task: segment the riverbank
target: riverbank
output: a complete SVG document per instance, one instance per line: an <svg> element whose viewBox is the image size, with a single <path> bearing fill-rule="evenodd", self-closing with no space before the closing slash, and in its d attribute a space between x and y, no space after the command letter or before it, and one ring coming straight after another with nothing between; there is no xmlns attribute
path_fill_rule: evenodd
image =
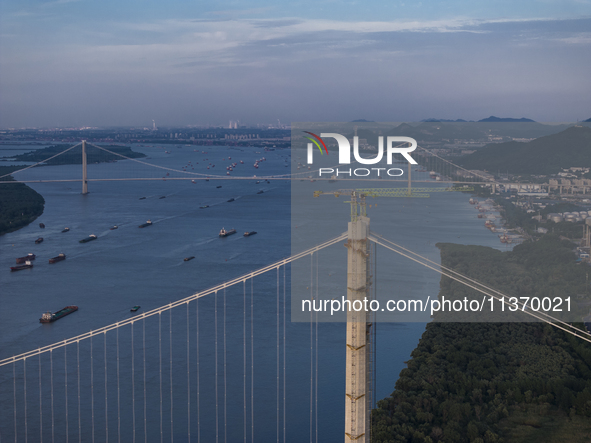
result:
<svg viewBox="0 0 591 443"><path fill-rule="evenodd" d="M41 195L26 185L21 183L15 183L13 184L4 184L0 185L0 235L15 231L31 223L43 213L45 201ZM0 177L22 168L21 166L0 166ZM0 179L0 181L15 181L10 175Z"/></svg>

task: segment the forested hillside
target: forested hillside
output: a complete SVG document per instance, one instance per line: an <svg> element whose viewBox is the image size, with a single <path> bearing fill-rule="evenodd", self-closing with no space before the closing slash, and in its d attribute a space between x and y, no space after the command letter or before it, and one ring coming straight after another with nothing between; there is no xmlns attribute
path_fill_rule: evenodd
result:
<svg viewBox="0 0 591 443"><path fill-rule="evenodd" d="M562 168L581 167L591 167L591 128L583 126L573 126L559 133L541 137L526 143L513 141L511 142L488 145L469 155L463 157L459 160L459 164L468 169L487 170L495 173L499 171L514 174L557 174Z"/></svg>
<svg viewBox="0 0 591 443"><path fill-rule="evenodd" d="M406 369L402 370L392 395L379 402L373 416L373 442L494 442L529 441L537 443L550 442L588 442L591 434L591 345L548 325L537 323L433 323L428 325ZM543 291L579 291L584 286L586 269L576 264L568 242L549 236L537 242L520 245L511 252L502 252L484 247L441 244L442 263L477 279L486 281L507 292L537 294ZM443 277L440 295L449 298L463 297L459 285Z"/></svg>
<svg viewBox="0 0 591 443"><path fill-rule="evenodd" d="M35 191L26 185L21 183L13 184L0 184L0 235L16 230L32 222L43 213L44 205L45 202L43 197ZM14 167L0 167L0 177L20 168L18 165ZM9 176L1 179L3 181L14 181L13 177Z"/></svg>

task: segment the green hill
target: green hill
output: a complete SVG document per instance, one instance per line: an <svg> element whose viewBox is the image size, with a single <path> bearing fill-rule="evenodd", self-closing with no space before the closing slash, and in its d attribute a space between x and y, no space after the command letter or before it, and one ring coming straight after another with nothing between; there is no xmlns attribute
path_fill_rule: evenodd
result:
<svg viewBox="0 0 591 443"><path fill-rule="evenodd" d="M580 126L573 126L559 133L541 137L527 143L517 142L511 142L488 145L472 154L462 157L459 162L464 168L492 171L500 170L515 174L554 174L560 172L562 168L579 167L591 167L591 128Z"/></svg>

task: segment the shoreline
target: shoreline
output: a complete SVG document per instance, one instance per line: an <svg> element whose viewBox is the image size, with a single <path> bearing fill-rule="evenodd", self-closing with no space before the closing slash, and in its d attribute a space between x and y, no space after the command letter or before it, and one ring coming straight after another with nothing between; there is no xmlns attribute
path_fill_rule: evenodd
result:
<svg viewBox="0 0 591 443"><path fill-rule="evenodd" d="M17 231L22 228L27 226L35 221L44 213L45 207L45 200L42 195L27 185L22 183L15 183L13 184L0 186L0 236L9 233ZM18 166L10 167L0 166L0 175L5 175L10 173L19 168ZM5 181L15 181L11 174L1 179ZM19 211L21 215L18 215Z"/></svg>

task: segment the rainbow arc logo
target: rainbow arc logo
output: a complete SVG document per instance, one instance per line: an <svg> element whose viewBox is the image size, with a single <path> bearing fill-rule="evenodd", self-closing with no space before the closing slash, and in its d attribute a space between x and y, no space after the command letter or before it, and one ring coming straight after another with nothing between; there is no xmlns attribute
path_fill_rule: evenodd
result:
<svg viewBox="0 0 591 443"><path fill-rule="evenodd" d="M317 135L308 131L302 131L304 132L311 135L317 139L322 145L324 148L327 155L328 155L328 151L326 146L322 139ZM320 145L317 141L310 137L304 136L306 138L311 141L317 146L323 156L324 153Z"/></svg>
<svg viewBox="0 0 591 443"><path fill-rule="evenodd" d="M378 141L377 154L372 158L366 158L361 156L359 152L359 137L353 136L353 155L356 162L366 165L378 164L383 158L385 153L388 166L392 164L394 154L400 154L411 164L418 164L409 154L417 148L417 143L415 139L409 137L397 136L386 136L386 147L384 147L384 136L378 136ZM328 148L322 139L327 137L335 139L338 144L338 148L339 164L351 164L351 146L350 142L344 135L337 133L321 133L320 136L308 131L302 131L313 137L303 136L313 143L308 143L307 150L308 165L313 163L313 146L316 145L321 153L321 155L328 154Z"/></svg>

